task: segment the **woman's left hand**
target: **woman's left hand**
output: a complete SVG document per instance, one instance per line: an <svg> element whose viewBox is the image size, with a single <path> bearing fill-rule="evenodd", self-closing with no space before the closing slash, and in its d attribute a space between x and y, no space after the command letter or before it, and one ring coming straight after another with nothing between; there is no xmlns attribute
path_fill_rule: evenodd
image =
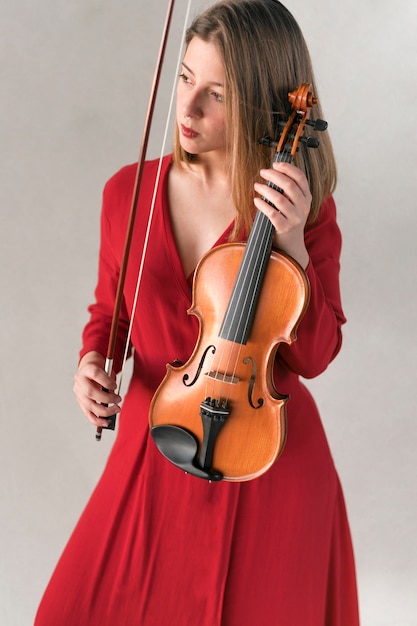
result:
<svg viewBox="0 0 417 626"><path fill-rule="evenodd" d="M274 246L288 254L293 258L305 269L309 261L309 257L304 240L304 230L310 210L312 198L307 179L304 172L291 163L277 162L272 164L272 169L265 169L260 171L261 177L281 189L282 193L264 183L255 183L255 191L275 206L271 206L260 197L255 197L255 206L269 218L275 229Z"/></svg>

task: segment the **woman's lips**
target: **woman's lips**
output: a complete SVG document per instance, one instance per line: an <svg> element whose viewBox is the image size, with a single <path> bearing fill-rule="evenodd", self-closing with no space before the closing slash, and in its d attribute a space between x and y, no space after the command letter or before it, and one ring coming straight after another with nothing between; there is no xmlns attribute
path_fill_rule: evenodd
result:
<svg viewBox="0 0 417 626"><path fill-rule="evenodd" d="M181 125L181 133L182 133L184 137L192 139L196 137L200 134L192 129L182 124Z"/></svg>

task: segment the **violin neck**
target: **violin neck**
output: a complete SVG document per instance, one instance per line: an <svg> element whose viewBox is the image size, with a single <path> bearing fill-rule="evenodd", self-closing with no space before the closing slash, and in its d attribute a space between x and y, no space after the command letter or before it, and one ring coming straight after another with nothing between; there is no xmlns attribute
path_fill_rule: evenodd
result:
<svg viewBox="0 0 417 626"><path fill-rule="evenodd" d="M219 335L221 338L245 345L247 342L260 292L265 269L270 256L274 229L270 221L262 212L258 211L250 234L225 316L223 320Z"/></svg>
<svg viewBox="0 0 417 626"><path fill-rule="evenodd" d="M271 254L274 228L270 220L265 214L258 210L248 239L245 251L223 322L219 332L220 337L243 345L247 342L255 313L267 264ZM292 158L290 153L284 152L275 152L274 162L291 162ZM268 183L269 187L273 185Z"/></svg>

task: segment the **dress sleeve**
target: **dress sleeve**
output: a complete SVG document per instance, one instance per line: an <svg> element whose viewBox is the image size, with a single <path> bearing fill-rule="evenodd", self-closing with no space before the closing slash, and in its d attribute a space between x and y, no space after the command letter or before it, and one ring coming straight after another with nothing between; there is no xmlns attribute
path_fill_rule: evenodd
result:
<svg viewBox="0 0 417 626"><path fill-rule="evenodd" d="M100 245L98 269L98 278L95 293L95 302L88 307L90 318L84 329L82 336L82 348L80 352L80 358L90 351L97 351L105 356L107 352L119 275L130 202L131 186L124 184L129 173L122 170L108 181L104 189L101 218L100 237ZM117 334L114 359L114 368L116 372L120 371L122 364L129 324L129 318L123 297Z"/></svg>
<svg viewBox="0 0 417 626"><path fill-rule="evenodd" d="M336 207L332 197L328 197L323 204L318 218L306 232L305 241L311 259L306 270L310 285L310 302L297 330L297 340L290 345L282 344L278 352L278 359L283 365L304 378L313 378L324 371L340 350L342 341L341 327L346 320L342 310L339 280L341 244L341 234L336 221Z"/></svg>

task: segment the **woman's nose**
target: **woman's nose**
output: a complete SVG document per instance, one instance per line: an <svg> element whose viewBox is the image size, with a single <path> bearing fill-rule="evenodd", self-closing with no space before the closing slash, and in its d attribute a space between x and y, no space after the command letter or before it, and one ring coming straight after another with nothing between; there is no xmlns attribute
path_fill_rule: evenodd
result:
<svg viewBox="0 0 417 626"><path fill-rule="evenodd" d="M200 98L198 94L191 95L185 100L183 104L183 109L182 111L185 118L201 117L201 105Z"/></svg>

